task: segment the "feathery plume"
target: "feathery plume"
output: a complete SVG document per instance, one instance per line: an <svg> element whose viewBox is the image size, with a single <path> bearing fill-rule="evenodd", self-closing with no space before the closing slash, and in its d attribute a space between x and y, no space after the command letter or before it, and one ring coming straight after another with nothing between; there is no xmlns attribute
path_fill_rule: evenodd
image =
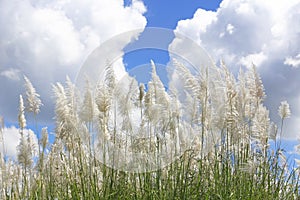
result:
<svg viewBox="0 0 300 200"><path fill-rule="evenodd" d="M21 136L20 142L17 148L18 152L17 157L18 161L24 168L28 169L33 163L32 157L34 153L34 146L32 142L31 136L29 131L26 139L24 135Z"/></svg>
<svg viewBox="0 0 300 200"><path fill-rule="evenodd" d="M97 92L96 97L96 103L97 107L100 112L104 113L108 112L111 107L111 97L108 90L107 86L100 84L102 85L99 85L96 92Z"/></svg>
<svg viewBox="0 0 300 200"><path fill-rule="evenodd" d="M71 101L68 97L64 88L60 83L55 84L53 87L54 92L56 99L55 111L56 117L56 130L57 138L62 139L69 149L70 150L72 141L75 137L76 132L75 131L76 124L77 120L78 119L73 116L75 116L73 112L74 112L72 105L70 101Z"/></svg>
<svg viewBox="0 0 300 200"><path fill-rule="evenodd" d="M282 119L289 118L291 114L291 113L288 102L286 101L282 101L280 107L279 105L278 113L281 118Z"/></svg>
<svg viewBox="0 0 300 200"><path fill-rule="evenodd" d="M111 65L109 64L107 64L107 66L105 70L106 74L105 75L105 82L108 88L109 94L110 92L111 96L116 86L116 78L114 72L114 70L113 70Z"/></svg>
<svg viewBox="0 0 300 200"><path fill-rule="evenodd" d="M25 76L24 76L26 92L27 110L30 112L34 113L35 115L39 113L40 111L40 107L42 104L41 100L40 99L40 95L36 93L36 91L29 79Z"/></svg>
<svg viewBox="0 0 300 200"><path fill-rule="evenodd" d="M152 72L152 80L151 80L153 85L155 101L156 104L160 104L165 107L166 107L170 104L169 103L168 95L166 95L165 89L163 84L159 76L157 75L156 68L155 64L153 60L151 60Z"/></svg>
<svg viewBox="0 0 300 200"><path fill-rule="evenodd" d="M78 99L76 95L77 95L77 91L74 82L73 84L71 80L68 75L66 78L66 82L65 93L68 100L70 109L70 113L72 116L77 118L77 111Z"/></svg>
<svg viewBox="0 0 300 200"><path fill-rule="evenodd" d="M252 127L253 135L252 135L254 140L257 141L260 148L265 150L267 146L268 142L269 134L270 123L269 112L266 107L265 107L261 104L260 103L253 119L253 123Z"/></svg>
<svg viewBox="0 0 300 200"><path fill-rule="evenodd" d="M42 129L42 133L41 144L43 149L45 149L48 143L48 134L47 127L43 127Z"/></svg>
<svg viewBox="0 0 300 200"><path fill-rule="evenodd" d="M80 117L83 121L87 123L88 122L92 122L94 114L94 104L92 95L92 91L91 90L89 81L87 79L86 84L85 91L81 108L80 109Z"/></svg>
<svg viewBox="0 0 300 200"><path fill-rule="evenodd" d="M26 123L25 114L24 115L25 111L25 108L22 95L20 95L19 106L19 113L18 118L19 126L22 130L26 127Z"/></svg>
<svg viewBox="0 0 300 200"><path fill-rule="evenodd" d="M254 99L256 104L258 104L262 102L266 96L262 82L261 78L258 73L254 64L251 69L248 73L247 75L248 75L247 79L251 97Z"/></svg>

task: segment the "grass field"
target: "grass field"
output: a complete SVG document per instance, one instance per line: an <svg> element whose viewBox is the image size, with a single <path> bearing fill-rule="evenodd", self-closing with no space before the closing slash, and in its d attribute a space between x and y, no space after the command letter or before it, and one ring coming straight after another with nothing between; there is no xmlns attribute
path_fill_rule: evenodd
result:
<svg viewBox="0 0 300 200"><path fill-rule="evenodd" d="M19 125L21 137L16 160L4 159L5 155L1 155L0 199L213 199L262 199L267 200L280 199L284 200L300 199L299 186L299 169L288 164L293 162L286 159L280 144L283 124L290 114L288 103L282 102L278 112L282 120L281 124L276 125L269 120L269 112L263 104L265 94L262 82L254 67L245 72L240 72L236 79L222 63L220 67L213 66L202 71L197 75L191 74L189 69L177 61L174 62L178 79L185 90L179 92L174 85L169 87L167 91L157 75L154 63L152 63L152 80L145 86L137 83L134 79L128 79L127 85L118 83L110 66L106 68L105 80L99 83L96 89L90 88L88 79L85 90L81 95L69 78L64 85L60 83L53 85L56 118L55 139L54 143L49 144L47 129L35 130L40 135L38 146L33 145L31 138L25 134L26 130L25 113L29 113L37 119L42 103L30 81L25 77L26 95L20 96ZM269 143L272 139L275 143L275 149L271 149ZM171 155L164 158L160 155Z"/></svg>

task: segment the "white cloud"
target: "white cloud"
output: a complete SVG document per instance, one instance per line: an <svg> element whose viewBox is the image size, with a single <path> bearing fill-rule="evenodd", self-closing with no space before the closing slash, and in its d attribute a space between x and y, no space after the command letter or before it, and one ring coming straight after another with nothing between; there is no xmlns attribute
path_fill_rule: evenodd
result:
<svg viewBox="0 0 300 200"><path fill-rule="evenodd" d="M249 55L241 57L241 58L239 63L249 68L252 66L253 63L256 67L260 67L263 62L267 59L267 56L262 52L258 53L250 54Z"/></svg>
<svg viewBox="0 0 300 200"><path fill-rule="evenodd" d="M142 4L144 3L138 0L132 0L132 8L136 10L137 10L138 13L145 13L147 10L144 4Z"/></svg>
<svg viewBox="0 0 300 200"><path fill-rule="evenodd" d="M242 3L240 3L238 7L235 10L236 13L242 15L255 15L255 11L252 6L248 4L250 3L244 2Z"/></svg>
<svg viewBox="0 0 300 200"><path fill-rule="evenodd" d="M228 24L227 25L226 29L227 31L230 35L233 34L233 33L235 29L235 27L231 24L230 23Z"/></svg>
<svg viewBox="0 0 300 200"><path fill-rule="evenodd" d="M20 79L20 70L12 68L10 68L6 70L1 72L0 75L5 77L11 80L15 81L19 81Z"/></svg>
<svg viewBox="0 0 300 200"><path fill-rule="evenodd" d="M227 34L232 35L234 32L235 31L235 27L231 24L229 24L231 23L227 24L226 28L226 32L225 31L220 33L219 35L219 39L220 38L224 37L227 31Z"/></svg>
<svg viewBox="0 0 300 200"><path fill-rule="evenodd" d="M300 54L296 55L298 56L293 57L289 57L285 58L284 64L289 65L296 68L300 67Z"/></svg>
<svg viewBox="0 0 300 200"><path fill-rule="evenodd" d="M20 130L17 128L13 126L9 127L5 127L3 130L3 134L4 146L1 141L0 144L1 144L0 151L2 153L6 156L8 156L12 158L16 158L17 152L17 147L20 141L21 137ZM36 136L33 131L29 129L25 129L24 131L23 129L24 135L26 138L28 135L29 134L34 146L37 148L38 146L38 141Z"/></svg>
<svg viewBox="0 0 300 200"><path fill-rule="evenodd" d="M199 37L199 33L205 33L208 25L209 25L215 22L217 18L216 17L216 13L212 11L207 11L202 9L198 9L194 15L193 19L190 19L179 21L176 28L175 33L178 32L179 32L184 35L185 35L198 42L201 43L201 38ZM196 18L198 20L192 20Z"/></svg>
<svg viewBox="0 0 300 200"><path fill-rule="evenodd" d="M138 0L133 0L129 6L124 6L124 0L71 0L73 1L63 0L45 1L39 0L35 1L27 0L2 0L0 3L0 25L1 29L0 36L0 91L6 92L5 98L0 98L0 113L5 116L8 121L14 121L18 104L15 98L18 93L22 91L23 86L21 81L13 85L6 79L17 80L19 73L23 73L29 77L44 101L44 107L41 114L44 119L51 119L48 113L53 113L53 107L49 108L52 103L51 83L58 81L64 81L67 73L73 79L78 72L80 67L89 54L98 46L113 37L121 33L135 29L141 29L140 31L118 43L114 50L120 52L127 43L144 29L147 23L146 19L143 15L146 11L144 4Z"/></svg>
<svg viewBox="0 0 300 200"><path fill-rule="evenodd" d="M250 0L223 0L218 8L215 12L198 9L192 19L182 20L178 22L175 33L180 33L188 36L200 45L205 48L215 61L224 60L235 74L241 66L248 66L253 63L258 66L265 86L268 97L266 103L271 111L272 118L276 120L277 106L282 99L287 99L291 105L293 115L296 119L291 121L291 126L287 126L286 137L293 137L300 134L300 125L296 122L300 115L300 104L293 100L296 96L300 95L299 89L300 85L299 79L300 73L300 58L300 39L299 35L300 25L299 21L300 13L300 4L299 0L293 0L289 1L281 0L270 1ZM176 46L177 40L176 38L170 46ZM285 65L293 66L287 68ZM208 18L205 23L202 21ZM193 52L189 51L189 55ZM185 56L184 51L182 56Z"/></svg>

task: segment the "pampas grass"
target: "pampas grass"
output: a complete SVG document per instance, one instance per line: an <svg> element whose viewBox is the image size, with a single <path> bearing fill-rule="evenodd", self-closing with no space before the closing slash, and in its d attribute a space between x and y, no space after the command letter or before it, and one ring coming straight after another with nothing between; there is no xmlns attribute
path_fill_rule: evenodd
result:
<svg viewBox="0 0 300 200"><path fill-rule="evenodd" d="M269 118L269 112L262 102L266 97L261 79L254 66L246 72L240 71L237 80L223 62L220 67L203 68L200 74L192 74L188 68L178 61L174 60L173 65L185 91L178 91L172 84L167 91L156 73L155 65L152 60L152 79L147 85L147 91L144 85L130 79L127 85L117 85L112 66L107 66L105 80L97 85L95 92L91 89L88 80L82 97L68 77L65 85L57 83L53 86L56 118L55 141L49 144L47 128L43 128L39 140L39 155L35 156L30 137L26 138L23 132L26 126L25 111L38 115L42 104L37 93L28 78L25 78L27 109L20 95L19 126L22 135L18 149L17 160L9 160L1 153L0 199L280 199L284 200L299 199L299 168L292 169L287 165L292 162L286 158L280 146L280 140L277 136L278 128ZM279 114L282 119L281 134L284 120L290 116L288 102L282 102L279 108ZM163 151L175 157L166 164L160 163L159 156ZM119 155L134 155L133 152L144 152L145 158L121 156ZM150 161L156 163L156 168L138 168L150 165ZM270 140L274 140L276 144L275 150L270 148ZM0 134L3 139L3 125L1 125Z"/></svg>

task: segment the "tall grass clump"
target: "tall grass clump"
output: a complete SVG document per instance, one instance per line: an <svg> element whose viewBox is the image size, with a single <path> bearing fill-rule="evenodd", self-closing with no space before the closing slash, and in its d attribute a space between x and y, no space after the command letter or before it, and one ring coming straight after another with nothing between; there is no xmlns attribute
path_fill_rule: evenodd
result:
<svg viewBox="0 0 300 200"><path fill-rule="evenodd" d="M85 92L80 92L68 77L65 84L57 83L53 85L55 104L55 140L49 144L47 127L40 131L36 128L36 133L40 132L38 146L34 146L26 128L25 112L32 112L35 123L42 103L28 78L25 76L26 100L25 106L20 95L19 120L20 139L17 159L7 159L7 155L1 154L0 199L250 199L299 199L299 168L293 168L280 145L285 119L291 115L288 102L281 102L278 112L282 120L279 128L269 119L269 112L263 103L266 96L261 79L254 66L245 72L241 70L237 78L232 75L223 62L220 67L212 66L202 69L199 74L193 73L179 61L173 60L173 74L175 78L166 89L156 72L155 63L151 62L152 70L151 79L146 85L137 83L135 79L128 77L121 81L116 79L113 69L109 65L105 71L105 78L93 89L87 77ZM0 139L3 145L4 126L1 122L0 131L1 135ZM270 141L275 142L275 148L270 148ZM165 163L161 156L167 159Z"/></svg>

